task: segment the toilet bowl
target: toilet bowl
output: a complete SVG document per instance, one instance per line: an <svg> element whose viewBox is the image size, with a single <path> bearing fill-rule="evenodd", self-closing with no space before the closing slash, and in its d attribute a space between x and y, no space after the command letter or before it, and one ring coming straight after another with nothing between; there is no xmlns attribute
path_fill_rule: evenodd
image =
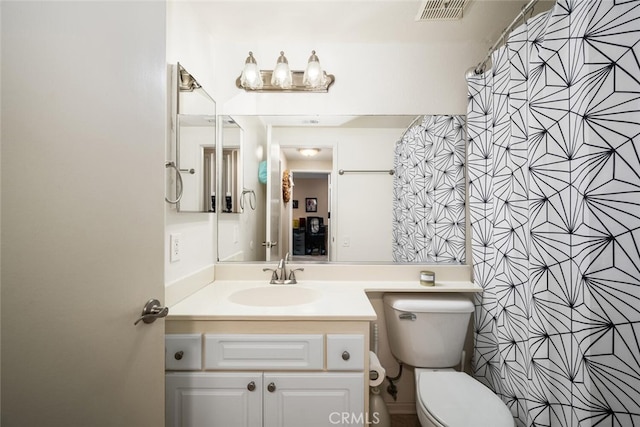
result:
<svg viewBox="0 0 640 427"><path fill-rule="evenodd" d="M506 405L489 388L465 373L456 371L451 368L460 364L462 352L471 314L474 310L474 304L467 298L458 294L386 294L383 298L390 347L393 354L399 362L415 367L416 399L416 410L422 427L515 427L514 419Z"/></svg>
<svg viewBox="0 0 640 427"><path fill-rule="evenodd" d="M488 388L465 373L454 371L437 371L426 369L416 369L416 407L419 419L422 427L511 427L515 426L513 417L509 410L499 397Z"/></svg>

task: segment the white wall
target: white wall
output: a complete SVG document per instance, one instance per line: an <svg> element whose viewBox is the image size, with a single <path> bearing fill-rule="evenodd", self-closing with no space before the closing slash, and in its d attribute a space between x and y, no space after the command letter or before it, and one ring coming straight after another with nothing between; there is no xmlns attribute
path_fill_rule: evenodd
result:
<svg viewBox="0 0 640 427"><path fill-rule="evenodd" d="M267 44L257 41L253 43L217 43L213 46L216 52L215 87L218 102L227 114L416 114L465 114L467 98L464 73L472 65L469 58L478 57L478 52L486 51L486 45L480 41L407 44L320 43L315 45L287 43L279 44ZM319 52L322 65L327 72L335 75L336 81L326 94L277 93L248 93L235 87L235 80L239 75L249 50L253 51L262 68L272 69L278 52L285 49L292 69L304 69L311 47Z"/></svg>
<svg viewBox="0 0 640 427"><path fill-rule="evenodd" d="M221 43L216 40L213 47L215 54L215 91L219 107L228 115L299 115L303 114L318 115L383 114L397 115L446 114L465 114L467 102L465 72L472 64L469 58L476 58L486 51L486 40L458 42L390 43L316 43L313 47L306 43L286 42ZM334 248L331 259L339 261L391 261L391 197L392 179L390 175L349 176L339 177L335 175L333 180L337 203L333 210L340 223L331 229ZM311 47L319 52L322 64L326 71L335 75L336 81L327 94L281 93L248 93L235 87L235 81L241 70L248 51L253 51L261 68L271 69L278 52L285 50L292 69L304 69ZM375 148L370 140L345 146L336 152L339 168L358 168L391 169L393 165L393 145L403 130L390 132L389 138L379 142L380 146ZM371 232L384 244L371 245ZM336 138L319 142L336 145ZM366 215L367 209L375 209L375 215ZM370 149L363 149L359 143L368 145ZM350 246L343 246L346 237Z"/></svg>
<svg viewBox="0 0 640 427"><path fill-rule="evenodd" d="M334 186L336 193L337 211L335 215L336 229L335 251L337 261L376 261L385 262L392 261L392 218L393 196L393 176L386 172L366 173L355 173L336 174ZM337 170L379 170L388 171L394 167L394 145L401 136L404 129L354 129L337 146Z"/></svg>

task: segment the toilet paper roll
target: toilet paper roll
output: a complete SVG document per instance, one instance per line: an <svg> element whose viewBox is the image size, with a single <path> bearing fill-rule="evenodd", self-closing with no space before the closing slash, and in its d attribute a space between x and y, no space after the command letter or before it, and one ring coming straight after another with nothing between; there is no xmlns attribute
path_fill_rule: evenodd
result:
<svg viewBox="0 0 640 427"><path fill-rule="evenodd" d="M384 380L386 372L384 368L381 364L377 356L374 352L370 351L369 354L369 375L370 379L369 384L372 388L373 387L380 385Z"/></svg>

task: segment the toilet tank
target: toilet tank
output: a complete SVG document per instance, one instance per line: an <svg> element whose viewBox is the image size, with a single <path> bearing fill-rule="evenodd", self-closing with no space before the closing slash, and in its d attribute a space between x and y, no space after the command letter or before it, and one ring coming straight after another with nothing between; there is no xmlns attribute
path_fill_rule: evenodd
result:
<svg viewBox="0 0 640 427"><path fill-rule="evenodd" d="M414 293L385 294L383 298L389 344L392 354L400 361L410 366L428 368L444 368L456 366L460 361L471 314L474 310L474 306L470 299L462 295L456 294Z"/></svg>

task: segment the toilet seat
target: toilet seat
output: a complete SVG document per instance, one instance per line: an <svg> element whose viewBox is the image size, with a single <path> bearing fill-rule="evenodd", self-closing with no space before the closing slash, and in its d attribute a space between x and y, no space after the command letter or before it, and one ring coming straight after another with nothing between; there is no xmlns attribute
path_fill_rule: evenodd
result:
<svg viewBox="0 0 640 427"><path fill-rule="evenodd" d="M470 426L483 427L511 427L515 426L513 417L508 408L497 395L481 383L465 373L453 371L438 371L423 369L416 369L416 381L418 409L423 411L425 416L446 427L466 427Z"/></svg>

